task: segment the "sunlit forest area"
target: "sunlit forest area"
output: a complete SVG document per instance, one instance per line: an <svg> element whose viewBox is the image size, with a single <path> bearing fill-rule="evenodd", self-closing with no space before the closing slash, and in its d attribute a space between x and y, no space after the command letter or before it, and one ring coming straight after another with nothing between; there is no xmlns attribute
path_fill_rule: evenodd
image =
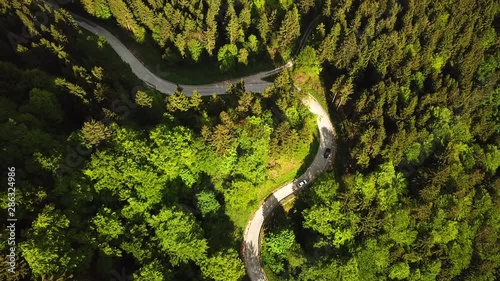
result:
<svg viewBox="0 0 500 281"><path fill-rule="evenodd" d="M7 222L2 220L0 251L0 280L122 280L156 281L169 280L248 280L240 251L246 224L265 196L304 172L318 148L318 133L315 117L301 101L309 93L327 109L336 128L337 151L332 168L276 212L263 228L262 263L269 280L487 280L496 281L500 272L500 2L484 0L383 0L377 1L293 0L58 0L61 9L53 11L43 0L0 0L0 159L3 164L0 204L3 214L7 214L7 167L16 167L16 273L11 274L5 255L9 252ZM76 25L72 13L94 21L114 33L152 71L176 83L198 84L215 82L281 66L293 59L296 64L273 78L275 84L261 93L248 92L243 82L229 86L226 95L204 96L179 90L168 97L139 80L103 37L96 36Z"/></svg>

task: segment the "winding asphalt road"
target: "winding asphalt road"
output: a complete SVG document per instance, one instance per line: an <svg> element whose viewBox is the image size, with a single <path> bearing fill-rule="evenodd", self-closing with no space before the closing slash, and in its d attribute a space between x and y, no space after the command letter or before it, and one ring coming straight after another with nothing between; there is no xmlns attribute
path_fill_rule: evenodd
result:
<svg viewBox="0 0 500 281"><path fill-rule="evenodd" d="M335 133L334 128L327 113L315 99L310 96L303 101L312 113L317 114L317 123L320 135L320 141L319 148L312 163L305 172L295 181L280 188L267 197L248 223L244 235L243 250L242 255L248 275L252 281L263 281L267 280L261 264L260 253L260 234L265 219L271 214L273 209L286 199L302 189L296 185L305 178L309 184L327 167L329 159L324 159L323 154L326 148L331 148L332 152L329 158L334 159L336 150L336 144L334 140ZM81 27L99 36L103 36L122 59L130 65L133 73L147 84L166 94L171 94L177 90L177 84L162 79L151 72L113 35L109 31L94 23L77 15L72 14L77 24ZM202 95L225 94L228 84L244 80L246 89L252 92L262 92L273 83L262 80L264 78L280 72L284 69L293 66L293 61L271 71L266 71L241 78L217 83L202 85L179 85L186 95L191 95L195 89ZM305 32L306 36L311 33L312 25ZM304 46L304 37L299 45Z"/></svg>
<svg viewBox="0 0 500 281"><path fill-rule="evenodd" d="M317 115L317 123L320 134L320 141L318 150L312 163L308 168L305 173L294 181L280 188L267 197L254 214L248 223L244 235L243 256L246 269L251 280L256 281L267 280L261 264L260 255L260 233L264 222L272 212L272 210L280 204L286 199L305 187L299 188L297 184L305 178L309 184L326 168L330 159L334 159L336 150L336 144L334 140L335 133L334 128L327 113L315 99L310 96L303 102L308 106L310 111ZM327 160L322 156L326 148L332 148L332 153Z"/></svg>
<svg viewBox="0 0 500 281"><path fill-rule="evenodd" d="M290 62L285 65L269 71L260 72L256 74L241 78L224 81L223 82L201 85L179 85L163 79L159 77L146 68L143 63L136 58L114 35L102 27L92 22L77 15L72 14L77 24L85 29L98 36L103 36L120 57L124 61L130 65L133 73L147 84L155 88L159 91L166 94L171 94L175 92L179 86L187 96L191 96L195 90L202 95L225 94L230 83L235 84L244 79L246 89L252 92L262 92L273 83L265 81L262 79L278 73L284 69L293 66L293 62Z"/></svg>

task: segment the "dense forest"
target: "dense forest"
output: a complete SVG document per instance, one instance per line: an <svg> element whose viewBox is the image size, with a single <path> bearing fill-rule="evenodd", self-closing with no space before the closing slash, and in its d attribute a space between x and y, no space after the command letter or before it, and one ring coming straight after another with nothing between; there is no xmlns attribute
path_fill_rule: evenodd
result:
<svg viewBox="0 0 500 281"><path fill-rule="evenodd" d="M150 34L157 46L162 49L164 59L174 61L186 58L195 62L210 56L216 57L220 64L221 69L228 71L232 70L236 64L248 64L249 59L262 52L266 52L270 58L287 60L292 56L290 46L300 35L300 14L306 14L311 8L314 3L306 0L296 5L291 0L281 1L224 1L220 0L200 1L194 1L134 0L130 1L118 0L82 0L81 2L86 12L98 18L105 19L114 18L119 25L132 33L139 42L145 40L146 34Z"/></svg>
<svg viewBox="0 0 500 281"><path fill-rule="evenodd" d="M1 118L2 144L1 159L16 169L19 264L14 280L110 280L123 270L135 280L236 280L246 275L239 254L242 229L260 200L280 184L294 178L317 135L313 116L301 102L300 95L289 82L290 76L285 72L274 86L261 94L247 93L241 83L228 88L229 95L203 98L195 93L189 98L179 91L165 98L159 93L145 87L105 42L78 29L70 15L63 10L56 11L47 24L36 27L37 11L49 12L43 6L19 4L8 6L4 2L2 24L2 63ZM30 38L8 32L22 29L22 25L32 28ZM12 277L2 255L2 281ZM2 197L2 208L7 209L7 195ZM1 237L8 237L8 229L3 227ZM8 244L1 243L2 252L7 252Z"/></svg>
<svg viewBox="0 0 500 281"><path fill-rule="evenodd" d="M296 200L294 207L278 215L276 223L268 225L264 248L264 261L268 269L268 275L280 280L498 280L500 260L500 181L498 170L500 163L500 90L499 86L500 54L500 5L492 1L345 1L334 4L328 1L322 12L324 19L318 27L313 44L324 67L322 75L334 117L339 129L339 150L334 173L326 174Z"/></svg>
<svg viewBox="0 0 500 281"><path fill-rule="evenodd" d="M310 93L327 106L337 130L338 149L333 166L265 224L261 258L269 280L496 280L500 274L500 15L500 3L483 0L396 1L268 0L243 1L111 0L58 0L61 9L54 12L44 1L0 0L0 130L2 182L7 183L8 167L15 167L16 207L16 273L9 272L8 222L2 219L0 280L248 280L240 255L243 227L267 194L301 174L318 146L315 118L300 101ZM160 55L156 58L172 65L195 67L215 63L221 72L233 72L264 60L280 65L294 58L295 66L282 72L264 93L249 93L242 82L228 87L228 95L203 97L196 93L163 95L139 80L104 39L79 28L69 11L114 26L139 45L150 40ZM9 199L5 183L0 193L0 207L6 215Z"/></svg>

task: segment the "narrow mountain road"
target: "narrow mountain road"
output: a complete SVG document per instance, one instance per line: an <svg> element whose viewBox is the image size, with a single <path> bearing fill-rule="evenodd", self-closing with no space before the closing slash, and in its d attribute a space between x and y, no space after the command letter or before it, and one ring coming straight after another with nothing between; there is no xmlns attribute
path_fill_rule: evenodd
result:
<svg viewBox="0 0 500 281"><path fill-rule="evenodd" d="M85 29L98 36L103 36L124 62L129 64L133 73L147 84L155 88L162 93L171 94L175 92L178 87L182 88L184 93L188 96L192 95L193 91L195 90L202 95L211 95L214 93L219 95L225 93L230 83L235 84L243 80L245 83L245 88L252 92L261 92L274 83L265 81L262 79L280 72L284 69L293 66L293 62L290 62L285 65L269 71L265 71L252 75L216 83L201 85L179 85L163 79L159 77L146 68L143 63L136 58L118 38L102 27L94 23L75 14L72 14L77 24Z"/></svg>
<svg viewBox="0 0 500 281"><path fill-rule="evenodd" d="M305 172L295 181L280 188L267 197L248 223L244 234L243 253L243 258L247 272L252 281L262 281L267 279L263 270L260 257L260 234L264 222L269 216L274 208L280 204L283 200L293 195L300 190L296 183L304 179L310 183L326 168L329 160L324 158L323 154L326 148L332 148L331 159L335 158L336 144L334 140L335 133L334 128L327 113L311 95L303 101L313 114L317 114L317 122L320 135L320 141L319 148L312 163ZM134 74L141 80L165 94L173 94L180 86L186 95L191 95L194 90L198 91L201 95L225 94L228 84L244 80L246 89L252 92L262 92L273 83L261 79L278 73L284 69L293 66L293 61L279 68L232 80L217 83L202 85L179 85L163 79L151 72L112 34L102 27L73 13L72 15L79 26L99 36L103 36L124 62L129 64ZM311 34L312 23L305 34ZM304 37L299 45L305 45ZM55 9L60 8L50 5Z"/></svg>
<svg viewBox="0 0 500 281"><path fill-rule="evenodd" d="M293 195L306 186L299 188L296 183L306 179L309 184L327 167L329 159L334 159L336 150L336 144L334 140L335 133L334 128L327 113L314 98L310 97L303 102L308 106L310 111L317 115L317 123L320 136L320 141L318 150L312 163L308 168L305 173L295 180L295 182L290 183L280 188L267 197L254 214L248 223L244 235L243 255L246 269L249 276L252 281L258 281L267 280L261 264L260 253L260 234L264 222L271 214L274 208L283 202L287 198ZM323 155L326 148L332 148L332 153L328 159L324 158Z"/></svg>

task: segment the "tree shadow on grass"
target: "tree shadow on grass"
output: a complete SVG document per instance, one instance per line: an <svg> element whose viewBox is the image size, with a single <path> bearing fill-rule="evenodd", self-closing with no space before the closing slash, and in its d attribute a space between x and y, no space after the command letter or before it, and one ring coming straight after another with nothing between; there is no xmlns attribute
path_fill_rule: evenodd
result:
<svg viewBox="0 0 500 281"><path fill-rule="evenodd" d="M235 235L233 235L236 229L235 226L228 215L225 212L225 208L223 205L216 213L208 217L203 220L202 226L204 230L210 247L208 251L214 253L222 249L231 248L238 249L239 245L241 245L241 239L235 240Z"/></svg>
<svg viewBox="0 0 500 281"><path fill-rule="evenodd" d="M334 139L333 133L326 127L322 127L320 130L320 134L323 138L319 137L315 137L315 141L310 146L310 152L307 159L300 168L296 175L296 178L302 177L308 180L308 182L311 182L323 172L326 170L329 171L334 163L333 162L336 156L337 145ZM326 148L329 148L330 150L329 156L326 158L324 157Z"/></svg>
<svg viewBox="0 0 500 281"><path fill-rule="evenodd" d="M319 148L319 140L320 142L319 136L315 134L314 137L313 141L310 143L309 148L309 152L308 154L303 161L302 165L300 167L297 171L295 175L296 178L299 177L306 172L309 167L314 160L316 156L317 152Z"/></svg>

